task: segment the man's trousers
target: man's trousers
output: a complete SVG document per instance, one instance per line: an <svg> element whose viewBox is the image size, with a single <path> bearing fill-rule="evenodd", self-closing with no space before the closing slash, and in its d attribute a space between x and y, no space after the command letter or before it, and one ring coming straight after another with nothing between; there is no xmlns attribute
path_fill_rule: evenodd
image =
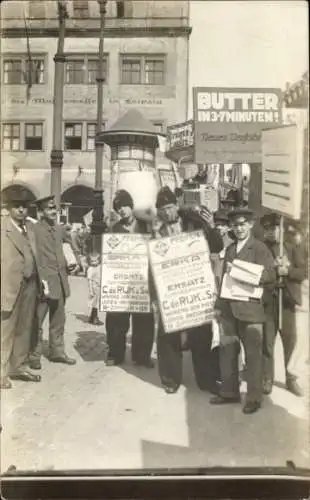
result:
<svg viewBox="0 0 310 500"><path fill-rule="evenodd" d="M36 276L22 282L20 292L11 312L1 312L1 378L10 374L15 374L27 367L28 359L31 343L31 339L35 325L35 319L36 305L38 297L38 286Z"/></svg>
<svg viewBox="0 0 310 500"><path fill-rule="evenodd" d="M202 390L216 391L216 382L219 376L218 369L215 361L214 354L211 350L212 342L212 323L189 329L188 332L188 341L192 356L193 367L196 380L198 387ZM165 334L161 321L159 321L157 344L158 366L161 381L164 386L176 389L182 384L182 355L181 334L177 333Z"/></svg>
<svg viewBox="0 0 310 500"><path fill-rule="evenodd" d="M45 317L49 312L49 357L62 357L65 353L64 338L65 318L65 297L63 292L61 298L57 299L47 299L40 301L37 307L37 332L32 350L31 357L33 359L40 359L43 351L43 325Z"/></svg>
<svg viewBox="0 0 310 500"><path fill-rule="evenodd" d="M263 344L263 323L249 323L238 320L233 317L221 319L224 333L220 342L220 358L221 384L220 395L227 398L236 398L240 396L239 387L239 367L238 358L240 351L240 341L242 342L245 354L247 370L246 374L247 388L246 402L261 402L263 391L262 376L263 378L263 360L262 356Z"/></svg>
<svg viewBox="0 0 310 500"><path fill-rule="evenodd" d="M293 373L289 364L292 358L293 353L296 347L297 342L296 313L294 308L283 308L282 327L279 332L280 334L283 347L286 381L291 380L296 380L297 376ZM264 329L263 360L263 369L264 373L263 375L264 383L270 382L273 383L274 379L274 346L278 328L277 323L277 319L270 315L267 320Z"/></svg>
<svg viewBox="0 0 310 500"><path fill-rule="evenodd" d="M145 364L149 362L151 355L154 339L154 317L152 313L132 313L132 328L131 351L132 361L138 364ZM122 364L125 358L126 344L126 335L129 329L130 323L130 313L122 312L108 312L106 316L106 325L108 349L108 358L113 359L116 364Z"/></svg>

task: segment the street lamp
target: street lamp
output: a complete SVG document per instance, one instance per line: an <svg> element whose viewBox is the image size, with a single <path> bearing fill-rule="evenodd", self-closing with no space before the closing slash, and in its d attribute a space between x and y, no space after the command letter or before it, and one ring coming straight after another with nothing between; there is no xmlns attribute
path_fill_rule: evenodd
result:
<svg viewBox="0 0 310 500"><path fill-rule="evenodd" d="M54 85L53 125L53 139L51 155L50 159L51 163L51 194L55 194L55 200L59 219L60 215L61 179L61 171L63 164L62 137L63 104L64 82L64 72L65 58L64 51L65 29L65 20L68 16L66 6L64 0L59 0L57 3L58 7L59 29L57 52L54 57L55 64Z"/></svg>
<svg viewBox="0 0 310 500"><path fill-rule="evenodd" d="M104 71L104 32L106 8L107 0L97 0L100 8L100 23L99 46L99 58L98 75L96 79L97 83L97 114L96 135L95 148L96 158L95 177L94 200L93 220L92 224L93 242L94 249L100 252L101 248L101 235L105 229L105 225L103 221L104 212L103 211L104 206L103 195L103 185L102 178L103 162L104 144L98 141L98 137L101 131L102 133L103 115L103 85L105 80Z"/></svg>

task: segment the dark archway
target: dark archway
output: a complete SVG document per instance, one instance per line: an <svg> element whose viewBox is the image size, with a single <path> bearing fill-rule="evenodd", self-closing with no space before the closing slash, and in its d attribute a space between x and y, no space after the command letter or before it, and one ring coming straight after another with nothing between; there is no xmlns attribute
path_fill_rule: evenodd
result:
<svg viewBox="0 0 310 500"><path fill-rule="evenodd" d="M2 189L1 194L1 206L2 204L2 200L3 200L5 196L10 196L10 191L14 192L14 194L19 193L22 195L22 193L26 193L27 197L30 201L30 202L34 202L36 199L36 197L32 191L27 187L23 185L17 184L14 183ZM37 214L37 212L36 207L29 206L28 211L28 215L31 217L36 218Z"/></svg>
<svg viewBox="0 0 310 500"><path fill-rule="evenodd" d="M69 223L83 223L83 218L89 211L93 209L94 205L94 198L93 189L84 185L77 185L69 188L62 194L61 199L61 203L70 203L69 210Z"/></svg>

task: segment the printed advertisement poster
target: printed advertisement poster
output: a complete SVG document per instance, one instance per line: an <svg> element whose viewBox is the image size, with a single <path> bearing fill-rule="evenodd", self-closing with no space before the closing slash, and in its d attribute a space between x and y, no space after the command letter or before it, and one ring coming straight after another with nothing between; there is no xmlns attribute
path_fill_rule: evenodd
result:
<svg viewBox="0 0 310 500"><path fill-rule="evenodd" d="M261 88L236 88L194 87L193 93L194 132L195 138L195 162L200 163L261 163L261 130L282 124L282 106L283 94L281 89Z"/></svg>
<svg viewBox="0 0 310 500"><path fill-rule="evenodd" d="M202 231L195 231L170 237L149 241L149 247L150 261L154 278L163 326L166 333L170 333L201 325L212 321L214 316L215 282L211 266L209 249Z"/></svg>
<svg viewBox="0 0 310 500"><path fill-rule="evenodd" d="M101 292L100 297L100 311L145 313L150 311L150 301L148 281L148 251L147 244L149 237L148 235L134 234L103 234L102 264Z"/></svg>

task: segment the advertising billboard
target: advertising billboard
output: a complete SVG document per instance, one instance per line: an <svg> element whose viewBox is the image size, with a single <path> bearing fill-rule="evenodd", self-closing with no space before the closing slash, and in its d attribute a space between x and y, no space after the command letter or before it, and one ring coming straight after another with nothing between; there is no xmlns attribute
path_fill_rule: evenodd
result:
<svg viewBox="0 0 310 500"><path fill-rule="evenodd" d="M207 87L194 87L193 93L194 132L195 144L195 163L261 163L261 130L282 124L282 107L283 93L281 89L271 88L229 88Z"/></svg>

